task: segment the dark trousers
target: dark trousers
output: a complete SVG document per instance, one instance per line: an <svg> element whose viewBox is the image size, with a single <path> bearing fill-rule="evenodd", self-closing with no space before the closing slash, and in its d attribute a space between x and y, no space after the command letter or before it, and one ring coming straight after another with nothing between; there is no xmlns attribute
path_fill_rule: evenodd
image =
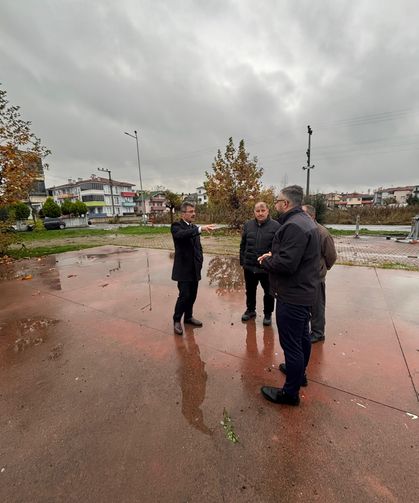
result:
<svg viewBox="0 0 419 503"><path fill-rule="evenodd" d="M274 297L270 295L269 276L265 273L254 273L250 270L245 268L244 270L244 274L246 289L246 305L248 311L256 311L256 297L257 287L259 283L260 283L264 291L264 295L263 299L264 305L264 315L271 315L274 309Z"/></svg>
<svg viewBox="0 0 419 503"><path fill-rule="evenodd" d="M321 281L319 284L316 295L316 300L315 304L311 307L311 333L316 336L324 336L325 328L325 310L326 300L325 281Z"/></svg>
<svg viewBox="0 0 419 503"><path fill-rule="evenodd" d="M280 344L284 352L286 367L286 380L282 390L293 396L298 395L299 391L306 367L309 361L311 350L311 343L309 329L310 307L306 306L288 304L277 300L276 309L276 318L279 334Z"/></svg>
<svg viewBox="0 0 419 503"><path fill-rule="evenodd" d="M193 306L197 296L198 286L198 281L179 281L178 284L179 295L176 303L173 318L174 322L180 321L183 315L185 320L192 318L193 312Z"/></svg>

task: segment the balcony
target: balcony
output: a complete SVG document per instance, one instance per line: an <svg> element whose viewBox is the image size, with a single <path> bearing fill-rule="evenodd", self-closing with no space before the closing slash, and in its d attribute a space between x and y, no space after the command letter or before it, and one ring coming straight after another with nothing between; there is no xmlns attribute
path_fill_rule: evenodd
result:
<svg viewBox="0 0 419 503"><path fill-rule="evenodd" d="M88 201L86 202L84 201L87 207L101 207L105 206L105 202L103 201Z"/></svg>

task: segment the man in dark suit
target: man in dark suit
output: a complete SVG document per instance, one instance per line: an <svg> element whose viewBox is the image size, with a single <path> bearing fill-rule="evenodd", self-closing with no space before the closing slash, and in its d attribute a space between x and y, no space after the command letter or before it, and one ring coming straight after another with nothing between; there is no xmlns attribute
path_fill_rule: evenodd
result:
<svg viewBox="0 0 419 503"><path fill-rule="evenodd" d="M175 307L173 318L174 324L174 332L178 335L182 335L183 331L181 323L182 315L185 323L198 327L202 326L202 322L193 317L193 306L196 299L198 287L198 283L201 278L201 271L203 260L203 254L200 239L200 235L202 231L210 232L215 229L215 225L197 226L193 223L196 215L194 203L185 201L181 206L181 220L172 224L171 231L174 242L175 254L172 275L172 280L177 281L179 294Z"/></svg>

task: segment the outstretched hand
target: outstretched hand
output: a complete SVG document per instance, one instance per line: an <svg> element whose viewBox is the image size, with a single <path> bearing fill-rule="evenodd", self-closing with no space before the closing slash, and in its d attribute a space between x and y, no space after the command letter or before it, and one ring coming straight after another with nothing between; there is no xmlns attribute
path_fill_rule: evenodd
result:
<svg viewBox="0 0 419 503"><path fill-rule="evenodd" d="M214 230L216 230L216 224L207 224L209 225L201 226L201 231L210 232Z"/></svg>

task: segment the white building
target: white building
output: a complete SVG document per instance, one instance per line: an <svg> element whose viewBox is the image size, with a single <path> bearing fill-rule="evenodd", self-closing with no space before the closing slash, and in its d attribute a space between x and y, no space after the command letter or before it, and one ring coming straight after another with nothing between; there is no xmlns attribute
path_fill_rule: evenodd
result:
<svg viewBox="0 0 419 503"><path fill-rule="evenodd" d="M208 203L208 198L207 193L205 189L205 187L201 186L196 188L197 198L198 204L204 204Z"/></svg>
<svg viewBox="0 0 419 503"><path fill-rule="evenodd" d="M404 186L406 187L401 187L381 188L377 189L374 194L374 204L381 205L386 204L386 202L391 201L392 204L403 206L407 206L407 200L410 195L414 194L415 187L411 186Z"/></svg>
<svg viewBox="0 0 419 503"><path fill-rule="evenodd" d="M133 190L134 184L112 180L112 187L109 179L92 175L90 179L84 180L80 178L77 181L69 179L67 184L50 188L48 190L56 203L61 204L66 200L74 201L79 200L85 203L88 208L88 217L110 217L118 215L127 215L134 214L134 209L135 205L134 200L135 193Z"/></svg>

